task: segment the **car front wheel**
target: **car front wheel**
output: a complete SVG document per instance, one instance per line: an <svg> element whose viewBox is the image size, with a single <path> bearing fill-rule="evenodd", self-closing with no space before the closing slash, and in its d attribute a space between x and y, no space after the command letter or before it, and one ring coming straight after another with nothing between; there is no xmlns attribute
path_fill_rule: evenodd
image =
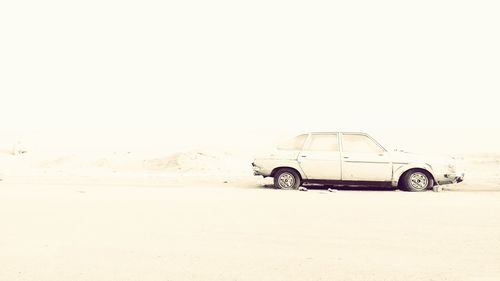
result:
<svg viewBox="0 0 500 281"><path fill-rule="evenodd" d="M410 171L405 174L404 179L404 186L407 191L417 192L424 191L433 186L434 182L431 176L427 173L420 170L413 170L415 171Z"/></svg>
<svg viewBox="0 0 500 281"><path fill-rule="evenodd" d="M301 180L299 174L295 171L291 169L281 169L275 174L274 179L274 185L276 188L283 189L298 189L301 184Z"/></svg>

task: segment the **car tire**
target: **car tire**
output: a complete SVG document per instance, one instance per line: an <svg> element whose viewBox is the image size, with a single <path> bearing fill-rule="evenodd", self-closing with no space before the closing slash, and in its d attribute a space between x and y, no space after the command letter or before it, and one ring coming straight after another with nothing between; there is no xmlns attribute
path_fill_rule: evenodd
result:
<svg viewBox="0 0 500 281"><path fill-rule="evenodd" d="M274 187L280 189L297 189L299 188L301 184L301 180L300 176L296 171L292 169L285 168L277 171L274 176Z"/></svg>
<svg viewBox="0 0 500 281"><path fill-rule="evenodd" d="M422 192L434 186L434 181L432 177L429 173L422 170L411 170L406 172L403 178L403 186L407 191L414 192Z"/></svg>

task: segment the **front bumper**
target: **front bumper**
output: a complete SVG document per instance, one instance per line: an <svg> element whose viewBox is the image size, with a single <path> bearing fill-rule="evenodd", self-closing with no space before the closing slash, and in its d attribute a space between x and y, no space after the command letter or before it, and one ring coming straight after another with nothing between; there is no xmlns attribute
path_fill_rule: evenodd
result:
<svg viewBox="0 0 500 281"><path fill-rule="evenodd" d="M440 176L437 180L439 184L448 184L459 183L463 181L464 179L465 173L463 172L459 173L453 173L443 174L441 178Z"/></svg>

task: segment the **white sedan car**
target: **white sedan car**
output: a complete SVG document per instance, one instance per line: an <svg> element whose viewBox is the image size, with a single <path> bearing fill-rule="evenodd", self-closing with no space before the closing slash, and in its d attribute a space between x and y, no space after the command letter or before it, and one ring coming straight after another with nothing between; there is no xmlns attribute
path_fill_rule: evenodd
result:
<svg viewBox="0 0 500 281"><path fill-rule="evenodd" d="M274 184L276 188L295 189L305 182L322 184L384 186L400 187L410 191L424 191L437 185L461 182L464 176L463 171L457 169L456 161L453 157L441 158L431 157L399 151L388 151L366 133L350 132L319 132L303 134L295 137L285 144L280 146L272 153L264 157L255 159L252 164L255 175L274 178Z"/></svg>

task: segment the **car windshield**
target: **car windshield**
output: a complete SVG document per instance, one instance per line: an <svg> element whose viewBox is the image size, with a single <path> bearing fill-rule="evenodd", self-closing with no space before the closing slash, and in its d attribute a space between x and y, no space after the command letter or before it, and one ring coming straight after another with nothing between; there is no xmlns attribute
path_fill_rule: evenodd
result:
<svg viewBox="0 0 500 281"><path fill-rule="evenodd" d="M307 137L307 134L304 134L297 136L286 141L282 143L277 146L277 149L282 150L301 150Z"/></svg>

